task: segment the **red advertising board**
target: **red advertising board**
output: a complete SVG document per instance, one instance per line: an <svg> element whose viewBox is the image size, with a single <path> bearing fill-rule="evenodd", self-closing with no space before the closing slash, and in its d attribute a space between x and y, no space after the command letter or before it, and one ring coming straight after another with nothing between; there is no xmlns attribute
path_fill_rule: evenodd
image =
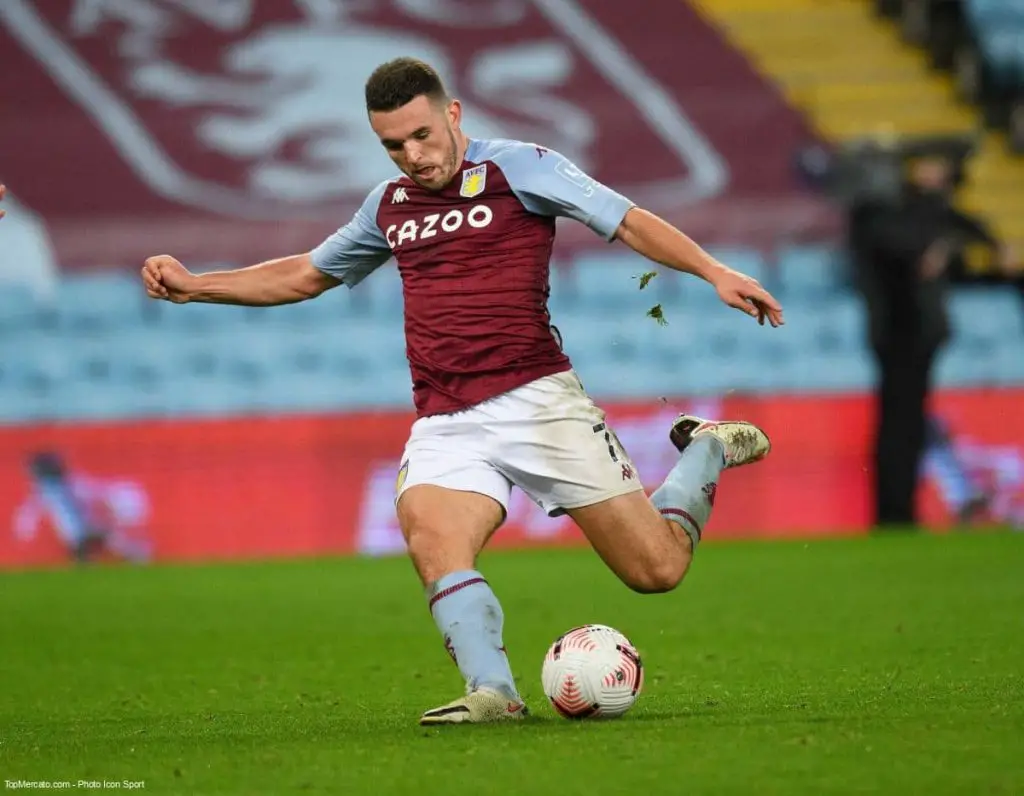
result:
<svg viewBox="0 0 1024 796"><path fill-rule="evenodd" d="M70 512L107 536L108 555L145 560L196 560L354 553L383 554L403 551L393 511L393 486L411 417L403 413L370 413L354 415L20 427L0 429L0 566L32 566L68 561L76 525ZM725 473L706 539L863 533L870 519L869 451L873 402L860 395L837 397L729 397L721 400L653 402L607 406L608 415L650 490L658 485L676 457L665 433L678 410L748 418L766 427L773 439L773 453L763 464ZM925 515L935 525L946 525L964 493L964 478L990 491L997 520L1024 520L1024 418L1019 411L1024 391L943 393L936 401L935 412L951 430L952 447L930 452L921 496ZM501 547L582 542L570 520L548 518L517 491L508 521L493 542ZM38 476L40 463L59 459L67 471L64 492Z"/></svg>

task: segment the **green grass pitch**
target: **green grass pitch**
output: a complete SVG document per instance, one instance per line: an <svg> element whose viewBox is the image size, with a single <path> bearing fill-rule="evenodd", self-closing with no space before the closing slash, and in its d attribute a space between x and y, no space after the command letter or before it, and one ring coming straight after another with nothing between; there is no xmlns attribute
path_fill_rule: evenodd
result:
<svg viewBox="0 0 1024 796"><path fill-rule="evenodd" d="M480 565L504 603L509 652L535 716L530 721L500 726L420 728L418 713L461 694L462 682L443 649L408 561L360 559L3 574L0 583L0 780L145 782L145 793L220 794L336 793L341 794L479 793L486 794L1014 794L1024 792L1024 536L1007 533L796 542L705 544L684 586L670 595L637 596L618 584L590 551L582 549L485 554ZM620 721L572 722L557 717L545 701L538 682L542 655L559 632L588 621L615 625L635 641L646 663L647 687L633 711Z"/></svg>

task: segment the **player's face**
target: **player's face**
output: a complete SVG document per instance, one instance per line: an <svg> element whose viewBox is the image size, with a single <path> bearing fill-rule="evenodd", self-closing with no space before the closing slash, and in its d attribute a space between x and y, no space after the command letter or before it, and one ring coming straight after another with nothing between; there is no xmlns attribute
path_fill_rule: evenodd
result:
<svg viewBox="0 0 1024 796"><path fill-rule="evenodd" d="M451 181L460 165L458 154L458 133L462 110L456 99L447 104L436 103L421 95L396 110L388 112L371 112L370 124L395 164L416 183L430 190L440 190Z"/></svg>

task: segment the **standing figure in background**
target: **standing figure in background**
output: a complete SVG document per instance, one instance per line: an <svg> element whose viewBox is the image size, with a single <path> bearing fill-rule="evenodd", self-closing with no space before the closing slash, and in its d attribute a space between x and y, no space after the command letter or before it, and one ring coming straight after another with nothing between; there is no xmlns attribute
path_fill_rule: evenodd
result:
<svg viewBox="0 0 1024 796"><path fill-rule="evenodd" d="M951 267L961 258L964 245L981 242L997 248L997 243L982 223L956 210L951 203L953 168L946 156L928 155L910 161L907 181L898 202L867 202L853 208L850 217L850 245L868 310L871 342L879 368L875 469L876 524L880 526L912 526L916 524L914 499L926 440L926 407L935 357L950 335L946 301Z"/></svg>

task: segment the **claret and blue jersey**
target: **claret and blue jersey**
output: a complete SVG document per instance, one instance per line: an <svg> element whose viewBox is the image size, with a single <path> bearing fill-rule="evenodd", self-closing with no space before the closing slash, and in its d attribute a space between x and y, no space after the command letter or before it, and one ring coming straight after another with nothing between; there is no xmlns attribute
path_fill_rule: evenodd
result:
<svg viewBox="0 0 1024 796"><path fill-rule="evenodd" d="M377 185L351 220L313 251L314 264L352 288L393 256L401 273L405 307L405 327L415 406L420 417L458 411L542 377L567 370L572 367L551 332L547 308L549 264L558 216L576 219L610 241L633 203L588 176L563 156L541 146L510 140L471 140L460 170L444 190L431 192L404 176Z"/></svg>

